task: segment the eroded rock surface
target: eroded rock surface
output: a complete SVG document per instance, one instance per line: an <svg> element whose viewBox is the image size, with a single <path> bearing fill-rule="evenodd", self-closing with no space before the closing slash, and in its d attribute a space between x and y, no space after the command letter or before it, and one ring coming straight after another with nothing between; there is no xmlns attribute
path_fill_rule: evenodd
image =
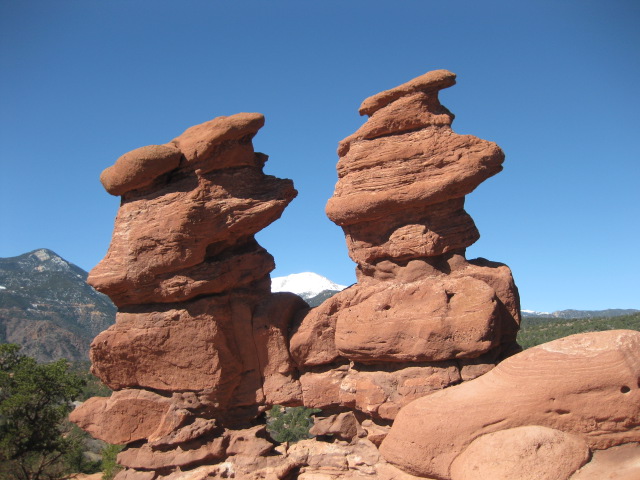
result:
<svg viewBox="0 0 640 480"><path fill-rule="evenodd" d="M387 460L415 475L447 479L470 478L468 474L456 476L454 472L464 471L462 466L452 470L452 464L456 458L485 436L526 426L542 426L576 436L591 449L604 449L631 442L640 442L640 332L618 330L574 335L532 348L505 360L492 370L478 378L416 400L402 409L381 446L381 451ZM566 478L581 465L575 464L575 468L562 478ZM536 478L549 478L541 473ZM468 459L461 462L469 465Z"/></svg>
<svg viewBox="0 0 640 480"><path fill-rule="evenodd" d="M142 147L124 155L102 173L101 180L108 192L122 197L108 254L90 273L89 283L109 296L119 308L114 326L96 336L91 346L92 371L116 392L109 398L92 398L73 412L71 419L96 437L112 443L129 445L119 456L119 462L126 467L120 478L148 478L218 462L237 455L262 455L274 449L263 424L251 427L267 404L302 404L302 394L296 368L288 349L288 331L294 316L308 305L297 296L285 293L271 294L269 273L275 267L273 259L256 241L253 235L276 219L296 194L292 182L263 174L266 155L253 151L252 138L264 124L264 116L253 112L218 118L191 128L167 144Z"/></svg>
<svg viewBox="0 0 640 480"><path fill-rule="evenodd" d="M518 478L568 478L590 458L575 475L597 475L616 458L640 442L640 332L617 331L569 337L520 353L515 340L521 317L518 293L508 266L482 259L466 259L464 250L480 236L464 205L465 195L502 169L503 153L495 143L452 132L453 114L438 102L438 91L455 84L455 74L440 69L364 100L360 112L370 119L339 144L338 181L326 214L344 229L349 255L357 263L357 283L311 310L297 295L269 291L274 259L255 241L254 234L278 218L296 193L291 182L263 174L266 156L253 150L252 139L265 122L262 114L246 113L217 118L191 128L167 144L143 147L123 156L100 177L108 192L123 196L108 254L90 274L90 282L119 306L116 325L97 336L92 346L93 371L116 392L109 398L90 399L73 413L72 419L99 439L127 445L117 460L126 467L117 480L201 480L214 478L301 480ZM273 404L322 408L312 431L319 437L277 447L266 430L263 412Z"/></svg>
<svg viewBox="0 0 640 480"><path fill-rule="evenodd" d="M496 144L468 135L458 135L451 130L453 115L438 101L438 90L455 85L455 74L441 69L426 74L400 86L364 100L359 112L371 116L358 131L343 140L339 145L338 182L325 210L330 219L343 228L350 257L357 263L357 284L335 295L300 319L290 341L291 354L303 372L301 379L304 401L322 407L351 407L373 418L393 419L401 407L415 399L483 373L517 349L515 339L520 320L519 296L508 267L481 259L468 261L464 250L480 237L471 217L464 210L464 197L483 181L502 170L504 155Z"/></svg>

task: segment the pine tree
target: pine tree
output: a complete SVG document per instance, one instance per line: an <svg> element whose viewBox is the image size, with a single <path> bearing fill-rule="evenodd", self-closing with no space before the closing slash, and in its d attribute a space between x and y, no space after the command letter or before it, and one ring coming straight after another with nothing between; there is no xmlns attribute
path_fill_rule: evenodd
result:
<svg viewBox="0 0 640 480"><path fill-rule="evenodd" d="M78 448L77 439L74 435L69 435L70 427L66 419L72 408L72 401L80 395L84 382L80 377L69 371L69 366L66 360L61 360L48 364L39 364L32 358L19 354L20 346L11 344L0 344L0 480L55 480L70 473L69 459L73 458Z"/></svg>

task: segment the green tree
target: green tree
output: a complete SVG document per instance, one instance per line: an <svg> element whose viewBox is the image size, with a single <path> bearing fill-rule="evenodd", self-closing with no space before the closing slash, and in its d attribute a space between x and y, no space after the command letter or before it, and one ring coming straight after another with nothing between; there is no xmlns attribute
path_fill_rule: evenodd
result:
<svg viewBox="0 0 640 480"><path fill-rule="evenodd" d="M99 379L90 372L91 363L87 361L82 362L74 362L70 364L70 370L84 380L85 385L81 394L76 400L85 401L92 397L109 397L113 392Z"/></svg>
<svg viewBox="0 0 640 480"><path fill-rule="evenodd" d="M70 426L66 419L73 407L72 403L81 393L84 383L80 377L69 371L69 366L65 359L48 364L39 364L33 359L19 353L20 346L11 344L1 344L0 349L0 480L55 480L74 472L69 460L77 456L78 440L76 436L70 434Z"/></svg>
<svg viewBox="0 0 640 480"><path fill-rule="evenodd" d="M112 480L113 478L123 467L117 463L117 455L124 447L120 445L107 445L102 452L102 458L101 469L103 473L102 478L104 480Z"/></svg>
<svg viewBox="0 0 640 480"><path fill-rule="evenodd" d="M267 415L267 429L272 438L276 441L281 443L286 442L296 442L300 440L310 438L309 430L313 424L313 420L312 415L322 410L303 407L283 407L279 405L274 405Z"/></svg>

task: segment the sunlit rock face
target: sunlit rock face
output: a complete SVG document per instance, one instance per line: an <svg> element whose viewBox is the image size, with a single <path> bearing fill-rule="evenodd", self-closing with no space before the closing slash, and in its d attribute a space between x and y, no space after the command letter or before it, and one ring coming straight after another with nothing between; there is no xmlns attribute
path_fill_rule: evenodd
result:
<svg viewBox="0 0 640 480"><path fill-rule="evenodd" d="M279 218L286 206L297 194L291 181L265 175L262 170L268 156L254 152L251 140L264 123L264 116L256 113L241 113L228 117L221 117L191 128L166 145L144 147L125 154L102 173L101 180L108 192L122 195L122 201L116 220L111 245L105 258L90 272L89 283L112 299L117 306L182 302L204 295L219 295L267 279L274 266L273 258L255 242L254 234Z"/></svg>
<svg viewBox="0 0 640 480"><path fill-rule="evenodd" d="M462 480L476 478L485 478L568 479L588 458L588 451L606 449L640 440L640 333L626 329L573 335L531 348L505 360L488 373L476 379L416 400L401 410L381 447L381 452L388 461L415 475L443 479ZM513 471L527 472L514 478ZM545 427L535 430L533 426Z"/></svg>
<svg viewBox="0 0 640 480"><path fill-rule="evenodd" d="M291 180L276 178L262 173L267 156L253 150L252 139L264 123L263 115L255 113L242 113L195 125L167 144L142 147L122 156L100 176L107 192L122 196L111 243L105 258L90 272L89 283L112 299L118 307L115 325L99 334L91 345L92 372L115 391L111 398L93 398L74 411L70 418L97 438L113 443L129 444L119 460L126 468L124 476L158 474L223 460L233 452L240 434L269 404L302 404L302 393L296 369L288 351L288 330L295 313L309 307L298 296L287 293L271 294L269 274L275 266L272 256L256 242L254 235L279 217L297 193ZM270 451L274 445L265 438L264 427L242 437L259 451Z"/></svg>
<svg viewBox="0 0 640 480"><path fill-rule="evenodd" d="M464 198L483 181L501 171L505 155L495 143L451 131L454 115L438 102L438 90L455 85L455 74L439 69L364 100L359 113L370 116L360 129L339 143L338 182L325 210L330 219L343 228L350 257L357 265L357 284L335 295L303 318L291 339L291 353L299 366L314 369L301 377L305 401L312 396L307 392L324 392L313 403L324 406L352 407L372 417L391 421L403 405L417 398L489 371L497 361L518 350L514 340L520 323L520 309L517 289L508 266L480 259L467 261L464 250L480 237L472 218L464 211Z"/></svg>
<svg viewBox="0 0 640 480"><path fill-rule="evenodd" d="M620 332L573 337L518 354L515 339L520 320L519 296L508 266L482 259L466 259L464 250L480 236L464 205L464 198L482 182L501 170L504 154L494 143L451 131L453 115L438 102L438 91L455 84L455 74L441 69L366 99L359 110L370 119L339 144L338 184L327 206L327 215L344 230L350 257L357 263L357 283L312 309L294 293L271 293L269 276L275 261L256 241L253 235L277 219L296 194L292 182L263 174L266 155L254 151L252 139L265 122L262 114L244 113L215 119L192 127L167 144L142 147L125 154L101 174L101 181L108 192L122 197L111 245L104 259L90 273L89 282L118 305L116 324L98 335L91 346L92 371L115 391L110 398L92 398L73 412L71 419L97 438L126 446L117 459L124 468L116 480L293 479L348 479L409 480L426 477L465 480L480 472L495 479L513 478L513 472L529 472L531 478L567 478L596 450L638 440L638 333ZM263 412L275 405L316 407L324 410L312 431L319 437L277 448L267 431ZM499 459L491 452L511 450Z"/></svg>

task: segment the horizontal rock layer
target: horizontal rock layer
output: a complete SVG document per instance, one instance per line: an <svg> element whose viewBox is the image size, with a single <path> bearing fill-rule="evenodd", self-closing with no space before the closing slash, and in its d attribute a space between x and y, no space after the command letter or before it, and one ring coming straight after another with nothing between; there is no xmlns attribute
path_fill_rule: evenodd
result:
<svg viewBox="0 0 640 480"><path fill-rule="evenodd" d="M364 363L378 363L388 361L440 361L458 358L474 358L504 343L514 342L520 319L518 295L508 266L483 262L469 263L462 256L453 254L438 267L448 269L448 274L425 262L415 261L404 267L389 268L387 278L369 279L339 293L311 311L301 322L292 335L290 343L291 352L298 365L310 366L328 364L341 357Z"/></svg>
<svg viewBox="0 0 640 480"><path fill-rule="evenodd" d="M483 260L467 261L463 251L480 237L473 221L464 209L464 196L502 168L503 153L494 143L451 131L454 115L439 103L438 90L454 85L456 75L440 69L364 100L360 110L370 120L339 144L338 183L325 211L344 230L350 257L357 263L357 283L312 310L296 294L270 294L269 275L276 263L253 236L279 217L296 194L292 182L263 174L266 155L253 151L252 139L265 122L262 114L244 113L215 119L190 128L166 145L147 146L124 155L101 176L106 189L123 196L109 252L88 277L91 284L111 297L119 308L116 324L95 338L91 352L94 373L116 391L110 399L92 399L73 413L75 422L102 439L127 445L117 459L124 467L117 480L192 480L210 478L348 478L414 479L383 460L376 448L388 434L388 424L415 401L483 375L516 349L515 336L520 322L519 299L509 268ZM321 407L329 417L318 420L313 430L322 437L333 437L334 443L304 441L276 453L259 414L275 405Z"/></svg>
<svg viewBox="0 0 640 480"><path fill-rule="evenodd" d="M253 235L278 218L296 193L290 181L267 176L256 170L245 168L178 180L155 192L148 198L139 198L123 202L116 218L112 243L106 256L90 273L88 282L98 290L108 295L117 306L145 303L183 301L204 293L216 293L246 285L266 275L274 266L272 258L254 242Z"/></svg>

